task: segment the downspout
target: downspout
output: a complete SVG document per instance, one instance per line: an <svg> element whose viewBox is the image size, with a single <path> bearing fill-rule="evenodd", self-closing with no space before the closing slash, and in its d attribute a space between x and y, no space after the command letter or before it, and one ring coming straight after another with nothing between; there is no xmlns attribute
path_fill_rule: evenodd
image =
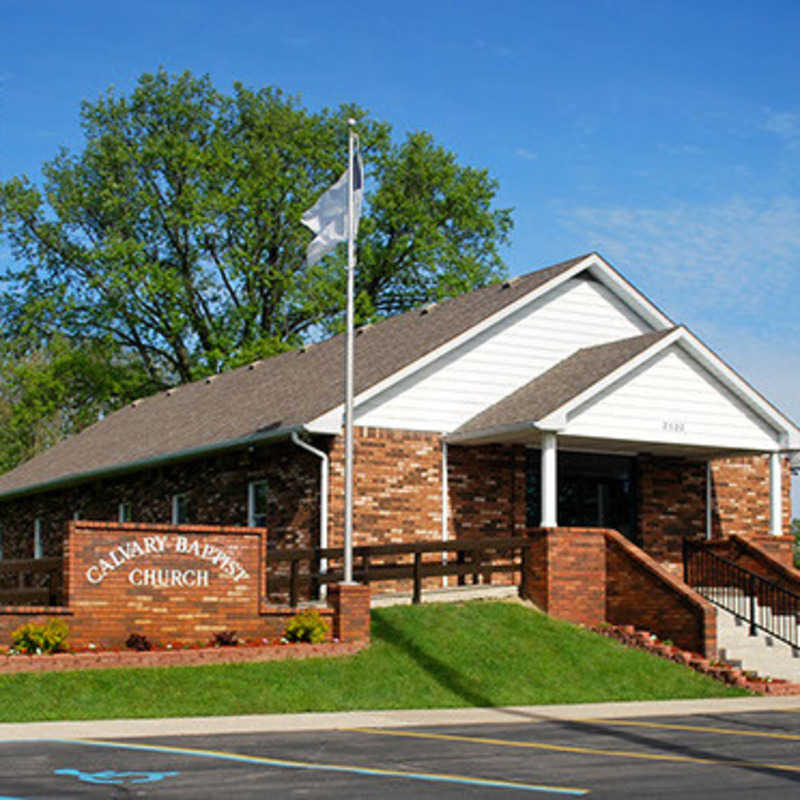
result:
<svg viewBox="0 0 800 800"><path fill-rule="evenodd" d="M712 491L713 481L712 462L707 459L706 466L706 528L705 537L707 541L711 540L712 536L713 508L712 510L713 495Z"/></svg>
<svg viewBox="0 0 800 800"><path fill-rule="evenodd" d="M448 541L448 507L449 503L448 492L448 445L442 433L442 462L441 467L442 471L441 492L441 536L442 542ZM448 585L448 576L444 575L442 579L442 584L445 589ZM442 556L443 565L447 563L447 553L443 551Z"/></svg>
<svg viewBox="0 0 800 800"><path fill-rule="evenodd" d="M329 485L329 458L328 454L300 439L296 431L291 431L291 441L301 448L311 453L320 459L320 527L319 532L320 548L328 548L328 507ZM328 562L327 558L320 558L320 574L325 575L327 571ZM320 588L320 599L325 599L327 595L327 584L323 584Z"/></svg>

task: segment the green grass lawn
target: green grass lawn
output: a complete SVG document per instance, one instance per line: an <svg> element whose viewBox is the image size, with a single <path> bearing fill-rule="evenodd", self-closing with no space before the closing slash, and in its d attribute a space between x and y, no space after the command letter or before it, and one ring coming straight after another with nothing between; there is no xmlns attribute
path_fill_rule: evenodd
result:
<svg viewBox="0 0 800 800"><path fill-rule="evenodd" d="M476 602L461 604L436 604L375 610L372 615L373 645L353 657L195 667L118 669L0 675L0 721L19 721L250 714L257 713L483 706L711 697L744 694L675 664L532 611L518 603Z"/></svg>

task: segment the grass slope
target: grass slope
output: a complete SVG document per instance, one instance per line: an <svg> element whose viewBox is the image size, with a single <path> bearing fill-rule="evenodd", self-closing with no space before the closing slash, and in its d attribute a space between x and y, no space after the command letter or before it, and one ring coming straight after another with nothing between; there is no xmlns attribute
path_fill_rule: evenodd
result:
<svg viewBox="0 0 800 800"><path fill-rule="evenodd" d="M474 602L461 605L437 604L376 610L372 616L373 646L357 655L346 658L192 667L116 669L0 676L0 721L156 717L372 709L430 708L710 697L744 694L679 666L551 618L514 603Z"/></svg>

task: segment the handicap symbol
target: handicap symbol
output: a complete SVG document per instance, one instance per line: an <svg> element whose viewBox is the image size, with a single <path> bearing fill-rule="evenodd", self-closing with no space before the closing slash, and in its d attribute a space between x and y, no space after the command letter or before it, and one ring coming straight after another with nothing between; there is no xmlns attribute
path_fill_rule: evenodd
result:
<svg viewBox="0 0 800 800"><path fill-rule="evenodd" d="M90 773L74 769L56 769L54 774L65 775L73 775L83 782L98 784L113 784L118 785L127 783L134 784L141 784L157 782L167 777L177 776L180 772L155 772L133 771L120 772L113 770L107 770Z"/></svg>

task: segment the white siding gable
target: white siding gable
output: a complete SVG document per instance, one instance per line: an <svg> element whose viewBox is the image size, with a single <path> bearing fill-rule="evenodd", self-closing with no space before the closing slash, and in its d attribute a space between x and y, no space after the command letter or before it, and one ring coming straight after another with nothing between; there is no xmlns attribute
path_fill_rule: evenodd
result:
<svg viewBox="0 0 800 800"><path fill-rule="evenodd" d="M654 329L600 283L584 276L571 279L425 367L355 408L356 425L449 432L455 429L476 414L525 384L580 348L638 335Z"/></svg>
<svg viewBox="0 0 800 800"><path fill-rule="evenodd" d="M569 414L567 426L561 433L567 435L660 443L765 450L773 449L778 441L778 432L769 427L676 343L661 352L597 396Z"/></svg>

